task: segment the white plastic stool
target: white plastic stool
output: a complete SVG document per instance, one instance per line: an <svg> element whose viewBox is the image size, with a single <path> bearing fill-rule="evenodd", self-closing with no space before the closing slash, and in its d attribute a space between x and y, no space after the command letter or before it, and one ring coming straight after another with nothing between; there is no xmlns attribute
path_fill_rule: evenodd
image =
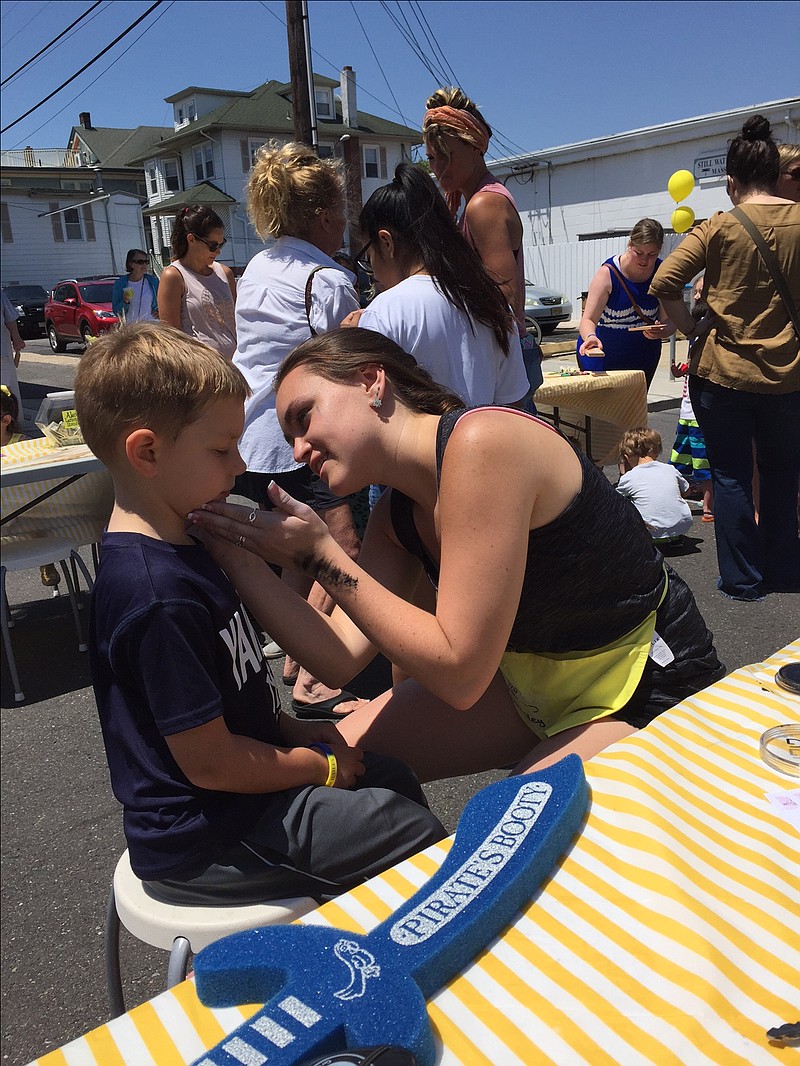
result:
<svg viewBox="0 0 800 1066"><path fill-rule="evenodd" d="M152 946L170 951L167 981L167 989L185 979L189 957L211 943L232 933L265 925L288 923L318 907L317 902L308 896L255 904L212 906L185 905L162 902L147 893L142 882L132 871L127 849L117 863L110 892L106 922L105 953L106 978L111 1016L116 1017L125 1013L120 964L120 924L136 938Z"/></svg>

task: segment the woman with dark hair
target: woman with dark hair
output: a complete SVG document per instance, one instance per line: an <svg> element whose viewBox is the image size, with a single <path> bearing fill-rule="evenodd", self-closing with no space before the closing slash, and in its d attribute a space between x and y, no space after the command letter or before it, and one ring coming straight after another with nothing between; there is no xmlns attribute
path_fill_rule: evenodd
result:
<svg viewBox="0 0 800 1066"><path fill-rule="evenodd" d="M158 296L159 282L155 275L148 273L149 256L143 249L130 249L127 254L125 264L126 274L118 278L114 285L112 296L112 309L122 323L128 323L158 319Z"/></svg>
<svg viewBox="0 0 800 1066"><path fill-rule="evenodd" d="M215 536L206 538L250 607L262 619L268 606L276 640L302 628L314 671L332 683L344 683L381 650L409 679L353 712L336 727L350 742L401 757L425 780L517 764L519 771L547 764L574 750L586 758L645 724L661 711L718 678L724 672L688 587L667 566L634 508L553 427L520 411L496 406L467 409L392 341L367 329L341 329L308 341L286 358L276 378L278 418L298 460L306 463L338 494L380 481L390 485L371 514L358 563L341 550L315 515L275 486L269 489L275 510L250 516L245 509L212 502L189 519ZM285 591L263 561L301 570L323 584L338 606L329 619ZM434 611L414 606L418 583L427 579L438 588Z"/></svg>
<svg viewBox="0 0 800 1066"><path fill-rule="evenodd" d="M797 508L800 467L800 205L774 193L780 170L779 153L766 118L758 114L748 120L730 146L727 158L727 188L734 210L717 213L691 230L654 276L651 291L689 341L689 387L692 406L705 439L714 492L714 514L720 590L734 600L758 600L771 590L800 591L800 549ZM696 324L681 298L684 285L704 268L704 298L710 313ZM753 498L753 441L760 478L759 518L756 523Z"/></svg>
<svg viewBox="0 0 800 1066"><path fill-rule="evenodd" d="M663 226L655 219L643 218L632 229L625 252L605 260L591 281L579 328L577 347L578 365L585 370L643 370L649 389L660 359L662 339L675 331L672 323L659 321L660 306L658 300L649 295L650 284L661 262L659 256L664 238Z"/></svg>
<svg viewBox="0 0 800 1066"><path fill-rule="evenodd" d="M529 389L519 341L508 304L498 285L487 274L476 252L462 237L432 179L419 168L406 162L397 167L393 181L374 192L361 212L360 225L367 243L364 249L379 293L359 316L359 324L391 338L430 372L434 380L458 394L467 405L520 403Z"/></svg>
<svg viewBox="0 0 800 1066"><path fill-rule="evenodd" d="M236 331L235 318L236 282L231 269L215 261L225 242L223 222L217 213L207 206L184 207L175 220L171 241L173 261L161 274L158 302L160 320L197 338L231 359L236 349Z"/></svg>

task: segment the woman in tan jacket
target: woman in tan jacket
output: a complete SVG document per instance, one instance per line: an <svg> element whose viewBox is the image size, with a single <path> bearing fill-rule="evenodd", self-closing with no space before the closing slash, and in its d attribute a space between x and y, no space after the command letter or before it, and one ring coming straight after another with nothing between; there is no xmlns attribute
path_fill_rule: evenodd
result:
<svg viewBox="0 0 800 1066"><path fill-rule="evenodd" d="M748 120L730 146L727 159L727 188L735 210L716 214L693 229L657 271L650 290L690 342L690 395L697 420L705 438L714 487L716 544L720 571L719 590L734 600L759 600L769 591L800 591L800 550L797 508L800 444L800 205L774 193L780 170L778 150L765 117L757 115ZM704 268L709 317L696 324L682 300L682 287ZM738 216L737 207L756 227L775 259L785 282L785 301L763 256ZM752 493L753 441L760 478L759 520L756 524Z"/></svg>

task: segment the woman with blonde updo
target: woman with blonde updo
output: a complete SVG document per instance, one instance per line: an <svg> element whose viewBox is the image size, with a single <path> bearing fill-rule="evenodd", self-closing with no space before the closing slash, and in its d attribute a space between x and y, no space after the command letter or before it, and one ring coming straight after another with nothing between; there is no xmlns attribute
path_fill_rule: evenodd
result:
<svg viewBox="0 0 800 1066"><path fill-rule="evenodd" d="M778 149L780 169L778 180L775 189L775 195L800 203L800 145L783 143L778 145Z"/></svg>
<svg viewBox="0 0 800 1066"><path fill-rule="evenodd" d="M237 491L269 510L267 488L271 480L315 510L325 521L333 537L354 558L359 546L349 502L333 494L312 470L296 462L277 420L273 377L285 356L309 337L328 332L359 306L352 275L331 258L341 245L346 221L344 179L340 161L319 159L310 147L294 142L279 146L273 143L263 146L257 154L247 186L248 214L260 238L273 238L275 243L252 258L239 281L236 312L237 346L234 361L246 378L252 392L245 405L245 427L239 446L248 471L237 483ZM293 710L301 717L338 717L333 709L353 696L348 693L326 687L287 659L283 680L294 684ZM285 572L285 581L317 606L333 607L324 593L301 574Z"/></svg>
<svg viewBox="0 0 800 1066"><path fill-rule="evenodd" d="M524 360L531 388L534 392L542 382L541 355L533 338L528 335L525 319L525 282L522 243L523 227L514 199L504 185L496 180L487 168L484 157L493 131L476 106L459 87L440 88L428 98L422 128L428 160L453 216L457 216L462 198L466 204L458 222L463 235L476 250L488 273L499 285L513 311L522 345Z"/></svg>

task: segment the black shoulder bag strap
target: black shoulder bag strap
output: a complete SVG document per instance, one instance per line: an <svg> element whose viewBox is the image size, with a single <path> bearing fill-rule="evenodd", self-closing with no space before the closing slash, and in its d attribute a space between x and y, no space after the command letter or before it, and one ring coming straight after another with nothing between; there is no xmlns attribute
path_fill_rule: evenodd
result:
<svg viewBox="0 0 800 1066"><path fill-rule="evenodd" d="M789 289L778 262L777 258L767 244L763 236L750 217L738 205L730 212L748 232L757 248L775 284L776 289L784 304L798 339L800 340L800 319L791 297Z"/></svg>
<svg viewBox="0 0 800 1066"><path fill-rule="evenodd" d="M325 268L321 265L315 267L310 273L307 280L305 288L305 313L312 338L317 336L317 332L312 325L310 319L311 301L313 277L316 273Z"/></svg>

